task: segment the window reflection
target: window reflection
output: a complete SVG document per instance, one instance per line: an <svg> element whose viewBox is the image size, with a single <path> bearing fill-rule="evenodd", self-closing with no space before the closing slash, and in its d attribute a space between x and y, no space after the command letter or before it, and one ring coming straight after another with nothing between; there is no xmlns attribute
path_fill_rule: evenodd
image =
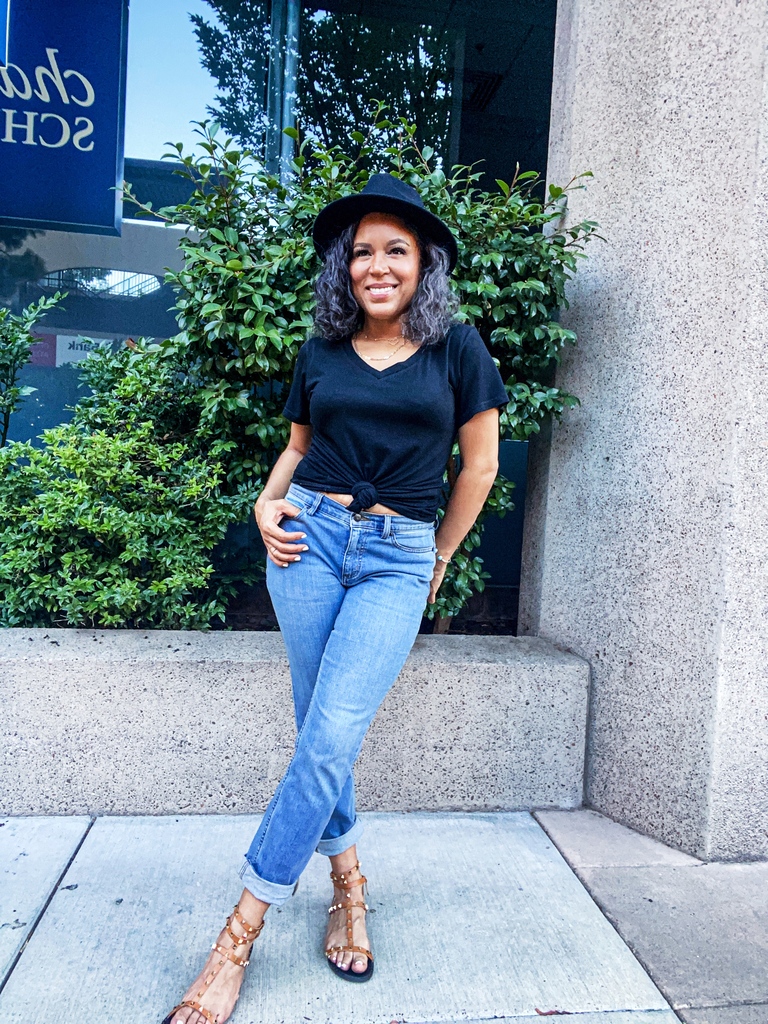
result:
<svg viewBox="0 0 768 1024"><path fill-rule="evenodd" d="M297 105L297 118L304 131L316 134L327 144L348 145L348 134L365 126L369 118L368 110L372 99L386 102L393 115L406 117L417 126L417 144L430 146L447 160L450 154L450 132L459 132L452 96L462 85L455 81L454 63L457 47L463 47L463 35L451 28L424 23L403 23L349 13L304 9L301 23L300 62Z"/></svg>
<svg viewBox="0 0 768 1024"><path fill-rule="evenodd" d="M119 297L132 299L153 293L162 287L162 282L153 275L112 270L101 268L72 268L48 274L39 281L41 290L54 292L66 290L69 294L75 294L106 298Z"/></svg>
<svg viewBox="0 0 768 1024"><path fill-rule="evenodd" d="M385 101L393 116L405 116L417 125L417 141L434 149L445 165L480 161L490 188L495 178L511 179L516 164L545 174L556 0L416 0L408 4L375 0L287 0L233 5L226 0L209 0L211 20L200 14L193 18L203 64L221 88L211 111L230 133L263 155L271 169L285 172L292 143L279 133L295 120L300 130L316 134L327 144L348 145L348 132L365 126L372 102Z"/></svg>

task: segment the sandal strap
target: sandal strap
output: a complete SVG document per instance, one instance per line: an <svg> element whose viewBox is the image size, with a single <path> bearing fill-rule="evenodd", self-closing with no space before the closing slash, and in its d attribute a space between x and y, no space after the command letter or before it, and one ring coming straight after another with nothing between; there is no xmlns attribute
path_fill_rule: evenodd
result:
<svg viewBox="0 0 768 1024"><path fill-rule="evenodd" d="M232 918L228 918L225 926L225 930L235 946L246 944L252 944L262 931L263 923L255 932L251 932L244 935L239 935L232 930L231 923Z"/></svg>
<svg viewBox="0 0 768 1024"><path fill-rule="evenodd" d="M350 891L355 888L362 887L364 896L367 890L367 878L361 874L352 879L348 877L351 873L360 869L359 861L345 872L336 873L332 871L330 875L335 887L343 891L346 898L340 902L333 904L327 912L331 914L342 910L346 912L346 920L347 944L330 947L325 952L327 957L334 953L345 952L359 953L373 961L373 954L370 949L355 945L353 941L353 924L351 911L354 906L368 911L369 907L365 902L358 900L354 901L349 899Z"/></svg>
<svg viewBox="0 0 768 1024"><path fill-rule="evenodd" d="M212 948L222 957L239 967L244 968L248 966L250 952L247 957L238 957L234 951L239 945L252 944L260 934L264 926L264 919L256 926L249 923L240 912L238 903L232 913L227 919L225 929L234 945L230 948L221 946L218 942L212 944ZM204 980L203 985L197 994L198 1000L185 1000L173 1009L167 1019L172 1020L174 1015L182 1008L190 1008L202 1015L209 1024L217 1024L217 1016L202 1006L199 1000L218 974L225 961L221 960L213 968ZM237 922L244 931L244 935L239 935L232 930L232 920Z"/></svg>
<svg viewBox="0 0 768 1024"><path fill-rule="evenodd" d="M338 875L332 871L330 874L331 879L335 882L339 880L344 881L349 874L355 870L359 870L361 865L358 860L354 865L344 872L340 872Z"/></svg>
<svg viewBox="0 0 768 1024"><path fill-rule="evenodd" d="M359 907L367 911L369 910L369 906L365 903L360 901L354 901L346 903L341 903L333 905L328 909L328 914L353 907Z"/></svg>
<svg viewBox="0 0 768 1024"><path fill-rule="evenodd" d="M214 943L211 948L237 966L243 968L247 967L250 961L249 958L241 958L236 956L231 948L227 948L222 946L217 943Z"/></svg>
<svg viewBox="0 0 768 1024"><path fill-rule="evenodd" d="M235 944L239 945L253 942L260 934L264 926L264 919L256 926L250 924L239 911L239 904L234 907L232 914L227 919L225 927L228 934ZM232 926L233 919L237 922L243 930L244 934L239 935L233 931Z"/></svg>
<svg viewBox="0 0 768 1024"><path fill-rule="evenodd" d="M168 1017L172 1020L177 1011L183 1008L191 1008L202 1014L209 1023L210 1024L216 1024L216 1017L209 1011L202 1007L199 1002L192 1000L185 1000L173 1009Z"/></svg>
<svg viewBox="0 0 768 1024"><path fill-rule="evenodd" d="M351 944L344 946L334 946L326 950L326 956L335 952L357 952L364 955L373 961L374 957L372 952L368 949Z"/></svg>
<svg viewBox="0 0 768 1024"><path fill-rule="evenodd" d="M349 881L350 880L343 880L343 876L339 878L333 879L333 874L332 877L335 887L344 890L345 892L356 887L367 884L367 879L364 875L360 875L357 879Z"/></svg>

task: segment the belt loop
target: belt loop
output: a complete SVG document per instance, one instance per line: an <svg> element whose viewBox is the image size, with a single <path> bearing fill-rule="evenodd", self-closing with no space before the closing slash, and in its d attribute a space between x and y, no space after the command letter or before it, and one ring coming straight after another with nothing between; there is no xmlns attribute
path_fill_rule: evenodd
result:
<svg viewBox="0 0 768 1024"><path fill-rule="evenodd" d="M315 492L314 497L310 505L307 510L307 515L314 515L316 512L324 496L321 492Z"/></svg>
<svg viewBox="0 0 768 1024"><path fill-rule="evenodd" d="M391 516L388 514L384 514L384 521L382 533L382 538L386 539L390 536L391 528Z"/></svg>

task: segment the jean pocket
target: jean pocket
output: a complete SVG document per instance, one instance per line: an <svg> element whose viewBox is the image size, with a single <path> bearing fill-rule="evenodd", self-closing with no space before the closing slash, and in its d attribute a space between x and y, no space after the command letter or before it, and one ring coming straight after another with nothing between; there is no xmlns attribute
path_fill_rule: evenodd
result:
<svg viewBox="0 0 768 1024"><path fill-rule="evenodd" d="M303 518L309 507L309 506L302 497L291 493L290 487L285 496L285 500L299 509L298 513L294 516L284 515L279 524L284 529L283 524L295 522Z"/></svg>
<svg viewBox="0 0 768 1024"><path fill-rule="evenodd" d="M390 539L395 547L404 552L415 554L434 552L435 548L434 531L430 526L425 526L425 530L403 531L393 530L390 535Z"/></svg>

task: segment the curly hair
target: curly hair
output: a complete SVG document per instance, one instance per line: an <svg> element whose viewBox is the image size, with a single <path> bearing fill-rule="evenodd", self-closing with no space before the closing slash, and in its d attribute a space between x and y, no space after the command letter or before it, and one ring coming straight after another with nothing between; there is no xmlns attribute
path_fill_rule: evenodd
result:
<svg viewBox="0 0 768 1024"><path fill-rule="evenodd" d="M443 339L451 324L459 303L451 288L448 275L449 257L444 249L421 235L417 228L404 219L399 218L417 239L420 256L420 273L417 288L404 317L403 333L419 345L435 344ZM349 269L358 222L347 227L327 250L323 268L315 284L315 310L314 327L315 333L330 340L340 341L362 328L365 315L354 297Z"/></svg>

